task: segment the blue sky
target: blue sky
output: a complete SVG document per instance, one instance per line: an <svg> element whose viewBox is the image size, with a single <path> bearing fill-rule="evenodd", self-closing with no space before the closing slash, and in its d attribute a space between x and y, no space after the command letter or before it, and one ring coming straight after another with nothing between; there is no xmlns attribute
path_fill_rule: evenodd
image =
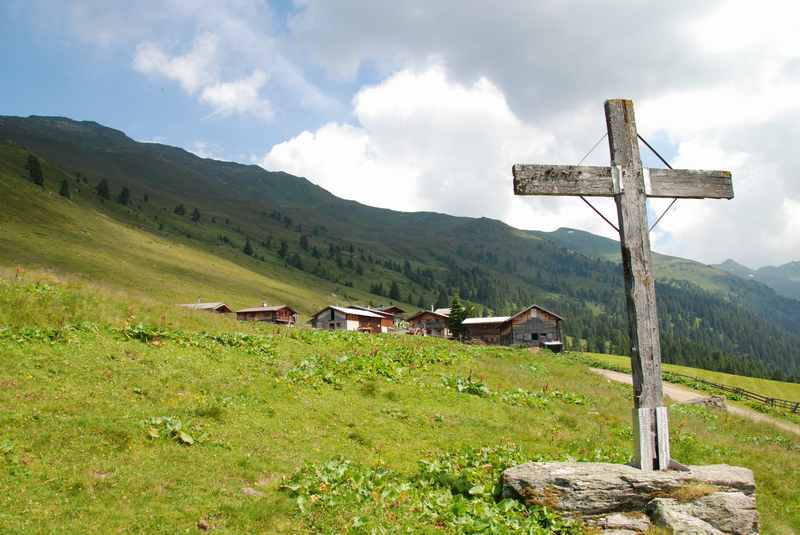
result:
<svg viewBox="0 0 800 535"><path fill-rule="evenodd" d="M754 266L788 261L800 257L800 165L784 147L799 141L800 40L793 26L800 13L795 2L774 2L768 10L737 0L656 2L580 1L545 3L512 0L496 5L456 0L358 1L177 0L126 2L115 0L8 0L0 4L0 75L0 115L59 115L98 122L124 131L135 139L181 146L202 156L252 163L305 176L340 196L399 210L432 210L461 215L498 218L518 227L550 230L567 225L612 237L608 226L576 199L519 199L510 194L510 166L517 162L575 163L604 131L603 100L620 97L635 99L640 130L676 167L732 169L737 197L732 201L681 201L652 235L656 250L714 263L731 257ZM607 146L602 143L586 163L608 163ZM644 165L662 166L643 150ZM665 205L658 200L650 206L654 217ZM614 215L612 204L599 201L606 214Z"/></svg>
<svg viewBox="0 0 800 535"><path fill-rule="evenodd" d="M210 117L210 110L195 99L188 98L178 85L168 80L144 76L132 67L133 53L129 46L103 45L78 37L66 23L48 24L41 18L42 9L14 1L0 4L0 47L11 52L2 62L2 78L8 82L0 85L0 113L12 115L58 115L83 120L91 120L122 130L136 140L154 140L191 149L198 144L204 144L220 158L244 161L263 153L265 149L305 129L313 128L333 118L342 119L349 115L347 103L358 81L343 84L331 83L326 88L328 94L344 102L339 110L300 110L290 96L279 96L280 111L275 120L267 123L260 119L248 116ZM279 32L285 31L286 16L293 11L287 7L288 1L264 7L274 12Z"/></svg>

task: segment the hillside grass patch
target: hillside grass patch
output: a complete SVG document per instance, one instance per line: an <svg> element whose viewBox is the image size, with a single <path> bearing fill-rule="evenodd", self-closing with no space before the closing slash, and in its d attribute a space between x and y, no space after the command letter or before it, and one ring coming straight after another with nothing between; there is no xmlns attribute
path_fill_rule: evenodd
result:
<svg viewBox="0 0 800 535"><path fill-rule="evenodd" d="M235 323L208 313L193 313L87 285L28 274L16 282L12 272L0 287L0 443L0 523L11 532L80 532L90 525L99 532L171 533L185 531L297 533L363 531L379 526L417 532L469 533L487 525L512 531L519 526L533 526L542 532L572 529L548 511L495 500L494 483L504 465L530 460L628 461L631 453L630 388L600 380L581 363L552 353L474 346L423 337L330 332ZM800 529L799 476L785 468L796 461L799 441L761 425L694 407L672 410L671 431L674 458L689 464L725 463L750 467L756 475L763 532L774 533ZM443 376L484 385L490 396L473 395L441 384Z"/></svg>

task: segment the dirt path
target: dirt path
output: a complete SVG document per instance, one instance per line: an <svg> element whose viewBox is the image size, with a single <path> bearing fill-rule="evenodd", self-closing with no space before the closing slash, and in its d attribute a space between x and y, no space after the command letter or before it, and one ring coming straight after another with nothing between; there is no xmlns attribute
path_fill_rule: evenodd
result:
<svg viewBox="0 0 800 535"><path fill-rule="evenodd" d="M726 403L726 407L728 412L737 416L759 422L767 423L781 430L800 435L800 425L798 425L772 417L751 409L730 403ZM685 402L710 397L706 394L685 387L665 382L663 385L664 394L674 401L681 402ZM610 370L591 368L592 371L610 380L630 385L632 384L632 379L631 375Z"/></svg>

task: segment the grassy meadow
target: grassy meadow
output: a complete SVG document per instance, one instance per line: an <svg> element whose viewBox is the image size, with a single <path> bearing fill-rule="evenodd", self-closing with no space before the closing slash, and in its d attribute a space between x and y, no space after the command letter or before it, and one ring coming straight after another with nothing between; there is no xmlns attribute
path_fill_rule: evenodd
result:
<svg viewBox="0 0 800 535"><path fill-rule="evenodd" d="M14 533L164 533L212 531L216 533L371 533L375 532L498 533L577 533L582 529L545 510L493 499L493 487L502 468L524 460L567 459L626 462L630 456L630 388L603 380L575 360L543 352L466 345L432 338L323 332L236 323L231 319L140 299L138 293L41 274L6 271L0 281L0 532ZM800 472L787 469L797 463L800 442L773 429L700 407L672 407L671 430L675 458L690 464L728 463L753 468L758 486L758 504L764 533L792 533L800 530Z"/></svg>

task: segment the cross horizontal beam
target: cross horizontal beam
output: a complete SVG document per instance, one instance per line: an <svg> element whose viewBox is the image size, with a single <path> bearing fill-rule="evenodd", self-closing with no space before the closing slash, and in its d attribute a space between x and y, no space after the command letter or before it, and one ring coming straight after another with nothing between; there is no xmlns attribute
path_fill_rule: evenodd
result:
<svg viewBox="0 0 800 535"><path fill-rule="evenodd" d="M548 165L515 164L512 170L514 178L514 191L516 195L585 196L611 197L620 192L615 187L612 168L601 166ZM717 171L670 169L650 169L645 171L645 187L647 196L653 198L703 198L730 199L734 196L733 191L731 173L727 171Z"/></svg>

